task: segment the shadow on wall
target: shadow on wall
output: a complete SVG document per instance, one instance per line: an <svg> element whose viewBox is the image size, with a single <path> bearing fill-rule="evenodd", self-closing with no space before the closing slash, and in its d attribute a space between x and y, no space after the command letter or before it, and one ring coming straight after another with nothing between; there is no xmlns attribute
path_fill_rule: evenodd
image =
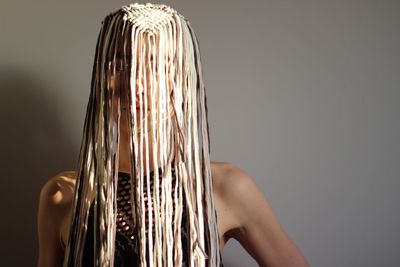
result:
<svg viewBox="0 0 400 267"><path fill-rule="evenodd" d="M1 252L2 266L36 266L38 253L37 228L37 212L40 190L45 181L62 170L70 169L75 163L77 156L68 136L66 136L65 126L58 116L57 108L50 94L45 92L56 92L56 88L50 88L40 79L18 67L0 66L0 88L1 92L0 103L1 128L0 132L1 148L1 154L0 158L2 175L0 184L1 188L0 200L2 211L5 216L1 221L2 237L1 235L2 245Z"/></svg>

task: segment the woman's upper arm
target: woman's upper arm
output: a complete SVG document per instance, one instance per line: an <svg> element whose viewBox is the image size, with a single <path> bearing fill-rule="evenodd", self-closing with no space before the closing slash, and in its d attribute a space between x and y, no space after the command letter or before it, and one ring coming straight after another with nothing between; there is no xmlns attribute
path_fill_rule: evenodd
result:
<svg viewBox="0 0 400 267"><path fill-rule="evenodd" d="M235 231L233 235L257 262L261 266L266 266L270 267L277 266L294 266L298 267L309 266L304 257L282 228L279 222L267 200L255 183L245 172L236 167L232 166L231 170L224 183L223 197L229 206L240 227Z"/></svg>
<svg viewBox="0 0 400 267"><path fill-rule="evenodd" d="M59 181L57 181L57 177L55 177L46 182L46 184L41 188L38 210L38 218L37 216L38 228L39 254L38 259L38 267L50 267L62 266L63 256L63 251L60 240L60 227L62 222L63 214L62 208L60 208L60 194L61 190Z"/></svg>

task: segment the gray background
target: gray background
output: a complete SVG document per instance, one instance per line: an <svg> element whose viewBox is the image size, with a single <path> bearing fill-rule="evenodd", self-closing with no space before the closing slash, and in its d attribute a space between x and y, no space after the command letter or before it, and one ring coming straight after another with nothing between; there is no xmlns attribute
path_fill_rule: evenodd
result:
<svg viewBox="0 0 400 267"><path fill-rule="evenodd" d="M205 83L207 87L212 154L212 160L231 162L246 171L259 185L273 207L282 225L313 266L400 266L398 256L400 235L399 230L400 148L399 86L400 82L400 1L319 1L315 0L269 1L181 1L165 1L191 21L200 43ZM36 214L39 190L45 181L62 170L72 170L76 165L89 91L94 52L101 19L128 1L14 1L2 1L0 9L1 167L2 172L0 201L3 217L1 221L1 266L35 266L37 258ZM222 254L226 267L257 266L255 262L236 241L230 240Z"/></svg>

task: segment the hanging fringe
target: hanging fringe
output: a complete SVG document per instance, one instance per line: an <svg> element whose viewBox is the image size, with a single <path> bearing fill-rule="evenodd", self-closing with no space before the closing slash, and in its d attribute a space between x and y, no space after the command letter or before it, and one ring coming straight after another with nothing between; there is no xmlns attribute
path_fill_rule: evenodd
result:
<svg viewBox="0 0 400 267"><path fill-rule="evenodd" d="M181 266L184 261L190 266L220 266L219 240L215 208L213 200L205 87L203 83L198 42L188 20L167 5L131 4L123 7L104 18L98 38L92 76L90 99L88 103L78 168L78 172L69 237L65 252L64 267L81 266L88 222L89 206L94 204L94 243L95 247L94 260L95 266L114 266L116 222L121 105L121 94L127 93L129 123L131 174L131 195L132 211L138 239L140 266ZM184 254L182 244L182 218L185 213L187 217L185 228L189 246ZM110 86L110 78L117 76L126 82L127 90Z"/></svg>

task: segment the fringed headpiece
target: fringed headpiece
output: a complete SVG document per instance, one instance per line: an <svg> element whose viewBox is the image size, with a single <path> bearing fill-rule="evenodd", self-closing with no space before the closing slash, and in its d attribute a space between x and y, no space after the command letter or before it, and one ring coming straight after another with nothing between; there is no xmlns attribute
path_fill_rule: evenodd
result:
<svg viewBox="0 0 400 267"><path fill-rule="evenodd" d="M136 227L140 266L182 266L183 256L188 255L188 266L220 266L219 240L216 214L213 200L205 87L203 83L198 42L188 20L167 5L135 4L125 6L110 14L103 20L97 43L92 77L90 98L88 103L77 173L76 188L69 236L64 259L64 267L81 266L90 206L94 204L94 266L114 266L114 251L115 247L118 173L121 107L125 100L128 107L129 150L131 166L130 173L132 212ZM184 226L188 233L187 254L183 253L181 227L183 213L189 218ZM119 76L127 90L110 86L110 79Z"/></svg>

